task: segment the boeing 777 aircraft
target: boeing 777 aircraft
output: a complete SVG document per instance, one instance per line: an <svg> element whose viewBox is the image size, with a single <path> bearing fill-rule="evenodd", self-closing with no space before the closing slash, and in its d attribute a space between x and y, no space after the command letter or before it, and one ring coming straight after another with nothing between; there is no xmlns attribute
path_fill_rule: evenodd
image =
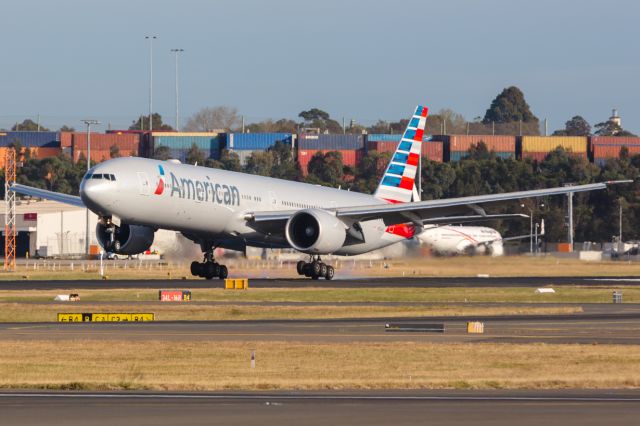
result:
<svg viewBox="0 0 640 426"><path fill-rule="evenodd" d="M78 197L15 184L11 189L22 194L50 199L88 208L100 217L95 234L105 250L121 254L137 254L149 248L158 229L176 230L201 246L204 256L204 261L191 263L191 274L204 278L227 277L227 268L215 261L213 254L216 247L242 251L247 246L274 248L293 248L310 256L310 262L298 261L298 274L314 278L333 279L334 268L321 262L321 254L356 255L379 249L412 237L421 232L425 224L469 222L490 217L501 218L520 215L487 215L484 207L518 199L604 189L605 183L438 200L411 202L416 192L414 183L420 159L421 147L428 109L419 105L413 115L375 193L370 195L314 185L185 164L175 160L164 161L132 157L112 159L96 165L84 176Z"/></svg>

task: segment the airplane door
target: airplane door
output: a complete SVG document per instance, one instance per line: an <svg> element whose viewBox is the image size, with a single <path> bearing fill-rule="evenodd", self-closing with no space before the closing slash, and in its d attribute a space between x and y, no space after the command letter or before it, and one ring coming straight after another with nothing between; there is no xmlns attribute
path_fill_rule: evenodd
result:
<svg viewBox="0 0 640 426"><path fill-rule="evenodd" d="M277 207L277 198L275 193L271 191L269 193L269 200L270 206L272 209L276 209Z"/></svg>
<svg viewBox="0 0 640 426"><path fill-rule="evenodd" d="M137 172L137 174L139 185L139 191L140 195L148 196L151 192L151 189L149 180L147 174L143 172Z"/></svg>

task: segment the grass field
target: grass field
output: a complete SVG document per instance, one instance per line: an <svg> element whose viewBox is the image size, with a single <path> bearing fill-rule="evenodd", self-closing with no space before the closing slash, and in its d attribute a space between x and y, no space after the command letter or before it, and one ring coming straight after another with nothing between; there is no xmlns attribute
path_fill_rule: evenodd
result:
<svg viewBox="0 0 640 426"><path fill-rule="evenodd" d="M535 257L525 256L512 256L495 258L483 256L476 257L428 258L411 258L391 260L361 261L355 262L342 257L327 261L336 266L336 278L353 277L426 276L444 277L449 276L475 276L479 274L488 274L492 276L591 276L599 275L634 276L640 275L640 263L602 261L604 262L586 262L575 259L561 259L548 256ZM33 280L54 279L100 279L96 261L84 267L78 262L74 262L73 270L69 262L31 261L27 264L19 264L15 272L0 272L0 280L14 280L29 279ZM184 277L191 278L187 262L162 264L157 263L119 260L105 262L105 274L111 279L180 279ZM239 260L223 261L228 265L231 277L270 278L290 278L297 277L294 264L275 261L266 262Z"/></svg>
<svg viewBox="0 0 640 426"><path fill-rule="evenodd" d="M57 313L77 313L88 312L95 313L142 312L154 312L156 321L201 321L283 319L362 318L433 316L530 315L535 314L545 315L558 314L568 314L582 312L580 306L538 307L496 306L498 307L454 306L438 305L426 307L404 306L260 306L230 305L162 304L158 303L143 305L119 304L115 303L105 304L84 304L80 305L68 304L32 304L0 303L0 322L50 322L57 321Z"/></svg>
<svg viewBox="0 0 640 426"><path fill-rule="evenodd" d="M385 389L448 388L455 389L520 388L635 388L640 386L640 346L628 346L480 344L382 343L325 344L272 342L174 342L148 341L144 342L84 340L46 341L0 341L0 388L73 389L235 390L300 389ZM253 349L256 354L256 369L250 369L250 354Z"/></svg>
<svg viewBox="0 0 640 426"><path fill-rule="evenodd" d="M520 287L410 288L405 287L399 288L390 287L384 288L293 288L279 289L257 288L244 291L231 291L220 289L192 289L193 301L198 302L216 301L221 302L399 302L493 302L516 303L612 303L612 291L617 290L623 291L624 302L640 303L640 287L606 287L554 286L555 293L536 294L534 288ZM0 303L51 302L57 294L79 293L82 302L145 302L158 301L158 291L151 289L115 289L96 290L84 289L58 290L54 288L50 290L0 290ZM73 302L66 305L73 306Z"/></svg>

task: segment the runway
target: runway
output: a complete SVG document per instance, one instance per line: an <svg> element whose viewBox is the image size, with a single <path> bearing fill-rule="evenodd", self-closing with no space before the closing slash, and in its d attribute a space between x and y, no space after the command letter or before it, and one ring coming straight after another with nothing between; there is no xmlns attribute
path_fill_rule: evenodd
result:
<svg viewBox="0 0 640 426"><path fill-rule="evenodd" d="M429 317L362 319L276 320L147 322L141 323L0 323L0 340L65 340L72 339L127 340L138 341L153 340L176 341L279 341L327 343L374 342L497 343L612 344L638 344L640 340L640 305L630 305L621 311L611 305L585 305L581 314L541 315L475 316L435 316ZM387 325L430 324L444 324L444 333L387 330ZM484 334L467 334L467 321L484 321L485 327Z"/></svg>
<svg viewBox="0 0 640 426"><path fill-rule="evenodd" d="M162 426L167 425L207 425L264 424L347 425L357 424L378 425L413 425L436 424L459 425L518 425L522 426L546 424L579 425L636 425L640 410L640 391L580 391L562 390L558 391L429 391L285 393L75 393L21 392L0 394L1 423L6 424L37 425L41 424L70 426L91 424L96 425L133 424Z"/></svg>
<svg viewBox="0 0 640 426"><path fill-rule="evenodd" d="M392 287L435 288L458 287L541 287L553 285L602 286L640 286L640 277L606 277L431 277L411 278L405 277L383 278L362 278L326 280L314 280L301 278L291 279L250 279L250 288L302 288L309 287L332 288L369 288ZM158 289L180 287L187 287L192 289L209 288L222 288L224 284L219 280L188 279L190 280L48 280L32 281L24 280L0 281L0 290L35 290L58 289L82 289L135 288Z"/></svg>

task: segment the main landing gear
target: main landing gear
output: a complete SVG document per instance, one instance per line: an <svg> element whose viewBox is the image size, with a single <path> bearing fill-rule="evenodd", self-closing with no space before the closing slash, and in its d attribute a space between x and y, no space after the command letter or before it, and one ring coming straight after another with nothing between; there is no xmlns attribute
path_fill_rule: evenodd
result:
<svg viewBox="0 0 640 426"><path fill-rule="evenodd" d="M334 276L335 271L333 267L329 265L323 264L319 256L315 260L312 255L310 262L300 261L297 264L297 271L299 275L303 275L312 279L316 280L322 277L327 280L331 280Z"/></svg>
<svg viewBox="0 0 640 426"><path fill-rule="evenodd" d="M208 248L204 254L204 259L203 263L195 261L191 263L191 271L192 275L208 279L212 279L216 277L222 279L226 279L228 275L228 270L226 266L218 264L213 257L213 248Z"/></svg>

